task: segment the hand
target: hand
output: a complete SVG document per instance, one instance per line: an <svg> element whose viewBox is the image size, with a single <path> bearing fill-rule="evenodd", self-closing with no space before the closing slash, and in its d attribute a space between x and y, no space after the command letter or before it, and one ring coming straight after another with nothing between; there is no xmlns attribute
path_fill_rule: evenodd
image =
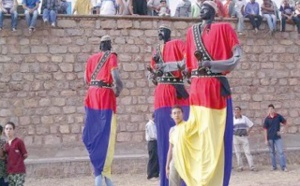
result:
<svg viewBox="0 0 300 186"><path fill-rule="evenodd" d="M170 175L169 167L167 167L166 170L166 176L168 180L169 178L169 173Z"/></svg>
<svg viewBox="0 0 300 186"><path fill-rule="evenodd" d="M265 141L265 145L269 146L269 144L267 140Z"/></svg>
<svg viewBox="0 0 300 186"><path fill-rule="evenodd" d="M1 10L5 13L8 13L8 11L4 8Z"/></svg>
<svg viewBox="0 0 300 186"><path fill-rule="evenodd" d="M281 136L281 133L283 132L279 131L277 133L278 136Z"/></svg>

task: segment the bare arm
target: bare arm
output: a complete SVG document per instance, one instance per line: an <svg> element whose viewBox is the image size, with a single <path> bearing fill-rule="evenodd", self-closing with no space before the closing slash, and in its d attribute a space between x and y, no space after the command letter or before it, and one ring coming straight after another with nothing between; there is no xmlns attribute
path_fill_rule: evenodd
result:
<svg viewBox="0 0 300 186"><path fill-rule="evenodd" d="M114 69L113 69L111 73L112 75L115 86L115 94L117 98L120 94L123 88L123 84L120 78L118 69L116 68Z"/></svg>
<svg viewBox="0 0 300 186"><path fill-rule="evenodd" d="M166 63L156 64L155 67L163 71L164 72L171 72L176 71L180 69L185 69L186 63L185 64L185 59L184 59L180 61L174 61Z"/></svg>
<svg viewBox="0 0 300 186"><path fill-rule="evenodd" d="M166 169L166 175L169 180L169 173L170 167L170 163L172 159L172 148L173 148L171 143L169 143L169 147L167 156Z"/></svg>
<svg viewBox="0 0 300 186"><path fill-rule="evenodd" d="M226 60L210 61L202 61L202 66L205 67L210 67L211 71L211 72L216 73L220 73L228 71L232 71L234 69L241 58L242 52L242 50L240 46L238 46L233 49L233 55L230 59Z"/></svg>
<svg viewBox="0 0 300 186"><path fill-rule="evenodd" d="M264 134L265 144L268 145L267 133L267 129L264 129Z"/></svg>

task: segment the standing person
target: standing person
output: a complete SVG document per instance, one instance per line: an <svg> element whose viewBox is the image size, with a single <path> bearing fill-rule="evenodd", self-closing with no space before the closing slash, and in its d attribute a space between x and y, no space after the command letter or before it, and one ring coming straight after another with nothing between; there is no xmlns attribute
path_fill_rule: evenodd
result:
<svg viewBox="0 0 300 186"><path fill-rule="evenodd" d="M118 1L119 9L118 11L120 15L133 15L133 11L132 4L131 0L120 0Z"/></svg>
<svg viewBox="0 0 300 186"><path fill-rule="evenodd" d="M11 29L13 32L16 31L17 25L18 16L17 9L18 4L17 0L0 0L0 32L3 28L3 20L4 14L10 14L11 16Z"/></svg>
<svg viewBox="0 0 300 186"><path fill-rule="evenodd" d="M22 4L25 11L26 12L24 12L27 24L29 28L29 33L33 33L31 32L35 31L35 28L38 15L38 9L40 4L40 0L23 0Z"/></svg>
<svg viewBox="0 0 300 186"><path fill-rule="evenodd" d="M200 12L201 6L204 1L205 0L197 0L196 2L192 4L191 9L191 17L195 18L199 18L200 14Z"/></svg>
<svg viewBox="0 0 300 186"><path fill-rule="evenodd" d="M225 16L223 16L227 18L234 17L235 17L235 13L236 14L234 10L235 2L234 0L226 0L226 3L224 5Z"/></svg>
<svg viewBox="0 0 300 186"><path fill-rule="evenodd" d="M238 19L237 30L238 34L241 35L243 34L244 26L244 15L245 7L247 3L246 4L246 0L237 0L235 4L235 11Z"/></svg>
<svg viewBox="0 0 300 186"><path fill-rule="evenodd" d="M75 14L76 11L76 15L88 15L92 14L93 7L92 2L91 0L76 0L72 13L73 14Z"/></svg>
<svg viewBox="0 0 300 186"><path fill-rule="evenodd" d="M49 22L53 28L54 27L56 26L56 19L57 13L59 6L59 0L43 0L42 3L43 20L46 25Z"/></svg>
<svg viewBox="0 0 300 186"><path fill-rule="evenodd" d="M189 118L185 125L186 127L179 131L178 143L174 145L175 155L175 166L180 176L187 185L216 186L228 186L232 167L232 149L233 127L233 117L230 87L226 75L234 69L241 57L241 48L237 36L235 32L229 23L215 23L214 20L217 10L217 5L212 1L205 1L201 7L200 16L202 22L194 25L187 30L186 61L187 69L190 71L192 76L190 90L190 111Z"/></svg>
<svg viewBox="0 0 300 186"><path fill-rule="evenodd" d="M250 0L250 2L248 2L245 8L245 17L249 19L254 31L256 32L254 33L258 33L258 31L262 21L262 17L259 14L259 4L254 0Z"/></svg>
<svg viewBox="0 0 300 186"><path fill-rule="evenodd" d="M100 0L100 4L99 2L98 7L100 8L99 13L101 15L116 15L118 10L118 6L116 1L114 0Z"/></svg>
<svg viewBox="0 0 300 186"><path fill-rule="evenodd" d="M7 137L7 141L5 145L5 151L7 154L7 170L8 176L9 186L23 186L25 182L26 168L24 162L24 161L28 156L26 148L24 142L19 138L15 137L15 124L12 122L7 122L5 126L5 133Z"/></svg>
<svg viewBox="0 0 300 186"><path fill-rule="evenodd" d="M95 180L95 186L102 186L102 178L104 177L107 186L112 186L111 175L111 165L113 159L117 127L116 122L116 98L120 95L123 85L119 75L117 54L111 52L112 46L110 36L106 35L101 38L100 47L100 52L89 57L86 64L85 77L86 84L89 86L85 100L85 113L86 111L85 125L83 131L83 142L87 149L92 164L94 168Z"/></svg>
<svg viewBox="0 0 300 186"><path fill-rule="evenodd" d="M6 141L3 138L2 140L3 128L0 124L0 186L6 186L8 185L7 180L6 162L6 156L5 151L4 153Z"/></svg>
<svg viewBox="0 0 300 186"><path fill-rule="evenodd" d="M161 4L161 0L148 0L147 4L148 10L149 11L151 11L147 13L152 16L158 16L159 12L160 4Z"/></svg>
<svg viewBox="0 0 300 186"><path fill-rule="evenodd" d="M157 149L157 132L156 127L154 121L154 115L153 113L151 119L147 122L145 132L146 141L148 142L148 149L149 159L147 167L147 179L158 178L159 176L159 167Z"/></svg>
<svg viewBox="0 0 300 186"><path fill-rule="evenodd" d="M272 36L275 33L276 29L276 23L277 19L276 18L275 9L273 4L271 0L263 0L263 3L261 7L261 11L264 18L266 18L269 28L269 32Z"/></svg>
<svg viewBox="0 0 300 186"><path fill-rule="evenodd" d="M160 186L168 186L168 180L166 177L165 168L169 142L169 131L171 127L175 125L174 121L170 116L172 107L175 105L179 105L183 108L185 115L185 120L188 116L189 110L188 94L184 86L182 72L183 67L184 69L185 64L183 60L185 55L185 43L181 40L177 39L171 40L171 29L165 25L160 25L158 32L158 36L159 40L163 42L163 44L159 44L154 52L154 55L151 61L151 69L154 70L157 76L161 76L157 79L152 79L159 82L155 89L154 98L154 108L155 112L154 113L155 117L154 121L156 125L157 129L157 135L158 151L160 174Z"/></svg>
<svg viewBox="0 0 300 186"><path fill-rule="evenodd" d="M175 17L190 17L191 11L191 2L188 0L180 0L180 1L176 8L175 13Z"/></svg>
<svg viewBox="0 0 300 186"><path fill-rule="evenodd" d="M177 144L177 138L176 134L178 126L180 125L184 125L183 114L183 109L179 106L174 106L172 109L171 113L171 117L175 122L175 126L171 127L169 133L169 148L167 156L166 171L167 178L169 179L169 186L181 186L181 179L175 167L173 157L177 155L173 152L173 147L176 142Z"/></svg>
<svg viewBox="0 0 300 186"><path fill-rule="evenodd" d="M294 14L292 19L293 19L297 26L298 33L300 34L300 2L297 2L296 5L295 10L295 14Z"/></svg>
<svg viewBox="0 0 300 186"><path fill-rule="evenodd" d="M294 22L297 26L298 25L300 24L299 21L297 24L297 21L293 16L295 10L294 7L289 4L289 0L283 0L283 5L280 6L281 18L282 18L281 22L282 20L282 32L285 32L286 24L287 20L288 21Z"/></svg>
<svg viewBox="0 0 300 186"><path fill-rule="evenodd" d="M149 14L147 12L147 0L131 0L131 4L134 16L135 15L145 15Z"/></svg>
<svg viewBox="0 0 300 186"><path fill-rule="evenodd" d="M272 166L273 166L272 170L277 170L276 155L276 150L279 154L280 166L282 171L287 171L285 155L284 154L280 128L281 128L281 124L283 124L287 127L286 119L282 116L279 114L275 112L275 108L273 104L268 105L268 111L269 113L264 122L264 131L265 143L269 148L270 155L272 162Z"/></svg>
<svg viewBox="0 0 300 186"><path fill-rule="evenodd" d="M247 117L241 114L241 108L237 105L234 110L235 115L233 119L234 131L233 141L236 157L237 159L238 171L243 171L243 161L241 155L241 151L240 146L242 146L248 162L250 170L252 171L256 171L255 167L254 167L252 155L251 155L248 137L253 126L254 125L252 121Z"/></svg>

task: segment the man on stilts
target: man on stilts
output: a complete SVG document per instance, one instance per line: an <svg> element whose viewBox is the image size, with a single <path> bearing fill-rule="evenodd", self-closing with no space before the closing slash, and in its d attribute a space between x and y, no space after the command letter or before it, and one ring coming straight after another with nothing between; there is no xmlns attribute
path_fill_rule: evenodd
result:
<svg viewBox="0 0 300 186"><path fill-rule="evenodd" d="M86 115L85 120L85 124L83 132L83 141L88 151L91 162L94 168L95 180L95 186L102 186L102 180L104 178L107 186L112 186L111 175L111 165L113 159L117 127L116 122L116 98L120 95L123 85L120 79L117 63L117 55L111 51L112 46L110 36L106 35L101 38L100 47L101 52L98 53L91 56L87 61L85 73L85 80L87 85L89 86L85 100L85 109Z"/></svg>
<svg viewBox="0 0 300 186"><path fill-rule="evenodd" d="M228 186L232 167L232 148L233 126L233 118L231 97L231 93L228 81L225 75L234 69L238 62L241 56L241 49L235 32L229 23L214 23L214 18L217 11L217 5L212 1L205 1L201 7L200 16L203 22L192 26L187 32L186 65L192 77L190 91L190 112L188 121L177 130L179 142L174 145L175 159L175 166L180 176L188 186Z"/></svg>
<svg viewBox="0 0 300 186"><path fill-rule="evenodd" d="M171 117L171 108L175 105L179 105L183 108L184 112L184 119L187 119L189 111L188 94L184 87L182 71L185 67L185 63L184 59L185 55L185 44L182 40L176 39L171 41L171 30L167 25L163 25L159 27L159 31L158 35L160 41L163 41L163 44L157 46L153 57L151 61L151 65L148 69L152 74L151 78L153 83L157 85L155 90L154 101L155 117L154 121L156 125L157 129L157 142L159 162L160 172L160 186L168 186L168 181L165 170L166 164L167 154L169 146L169 131L171 127L175 125L174 121Z"/></svg>

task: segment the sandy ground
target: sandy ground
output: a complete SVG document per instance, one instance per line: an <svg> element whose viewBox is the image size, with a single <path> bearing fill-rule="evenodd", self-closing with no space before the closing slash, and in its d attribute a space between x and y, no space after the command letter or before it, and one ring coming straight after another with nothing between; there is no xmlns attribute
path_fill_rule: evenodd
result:
<svg viewBox="0 0 300 186"><path fill-rule="evenodd" d="M248 170L244 170L243 172L237 172L233 170L231 179L230 186L300 186L300 165L289 166L289 172L278 171L271 171L271 167L258 167L258 172L252 172ZM88 177L65 178L63 179L42 179L34 180L36 179L27 178L25 186L93 186L93 177L86 176ZM145 174L136 174L134 175L123 174L119 175L113 175L113 181L115 186L158 186L158 181L147 181Z"/></svg>

